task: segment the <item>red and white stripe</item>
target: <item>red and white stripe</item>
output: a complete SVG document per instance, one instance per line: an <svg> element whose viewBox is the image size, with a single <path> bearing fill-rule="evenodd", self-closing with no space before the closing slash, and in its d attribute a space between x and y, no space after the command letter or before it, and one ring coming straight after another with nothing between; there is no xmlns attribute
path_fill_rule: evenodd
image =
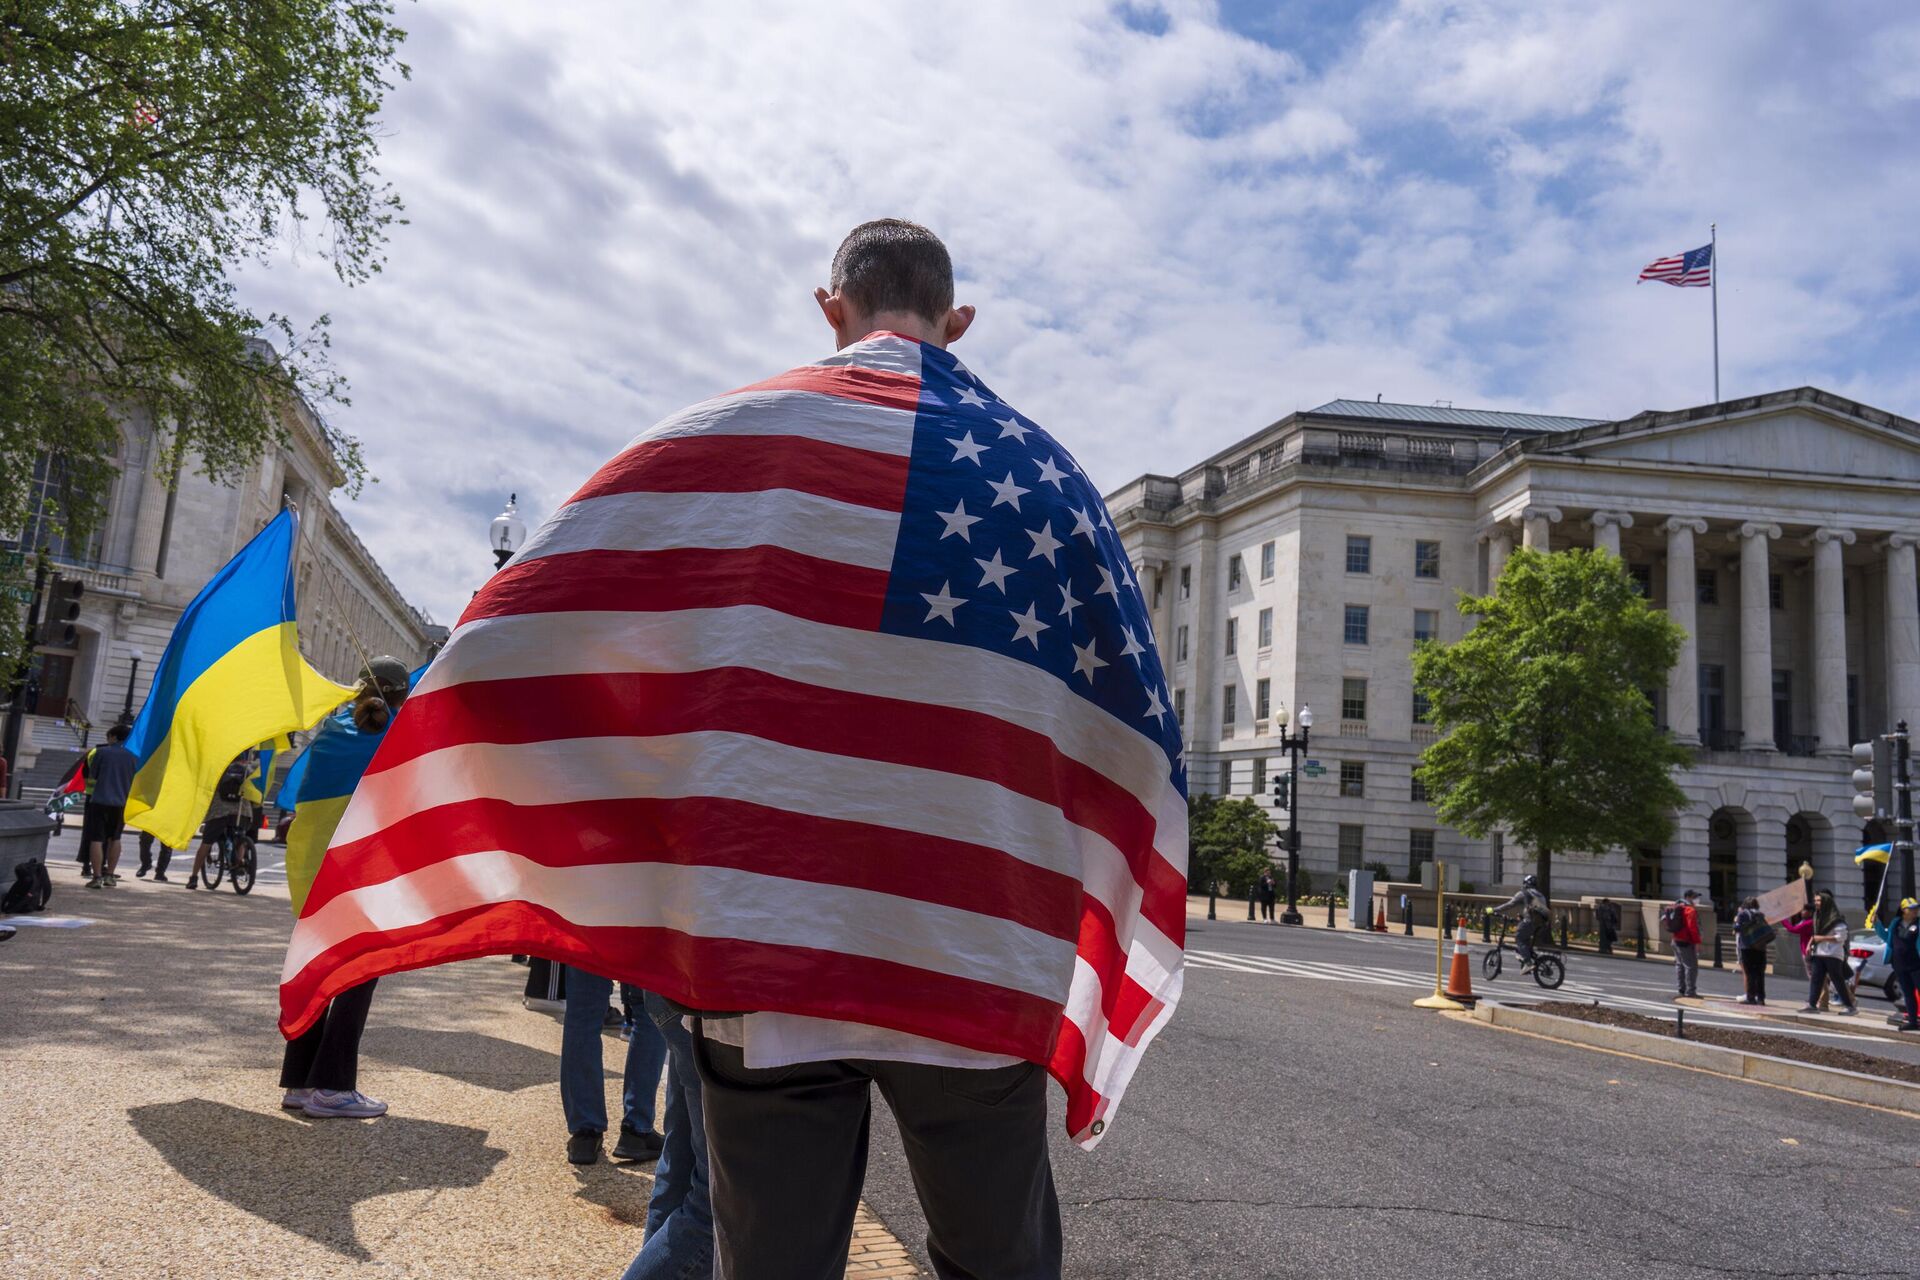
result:
<svg viewBox="0 0 1920 1280"><path fill-rule="evenodd" d="M1689 272L1684 269L1685 255L1677 255L1656 260L1643 269L1636 282L1657 281L1685 287L1704 287L1710 283L1711 271L1710 264Z"/></svg>
<svg viewBox="0 0 1920 1280"><path fill-rule="evenodd" d="M1161 748L1040 669L988 651L877 631L899 523L919 395L920 348L905 339L880 338L668 418L609 462L482 591L390 730L341 822L294 932L282 978L282 1029L291 1036L311 1024L333 995L372 976L473 956L522 952L586 966L700 1008L765 1010L860 1023L1044 1063L1068 1090L1067 1129L1091 1147L1181 990L1187 814Z"/></svg>

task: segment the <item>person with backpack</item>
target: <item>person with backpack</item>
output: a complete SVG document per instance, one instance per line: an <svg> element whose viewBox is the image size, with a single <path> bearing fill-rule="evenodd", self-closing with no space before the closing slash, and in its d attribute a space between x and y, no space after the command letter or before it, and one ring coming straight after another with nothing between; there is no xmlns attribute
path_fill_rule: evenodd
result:
<svg viewBox="0 0 1920 1280"><path fill-rule="evenodd" d="M1830 981L1844 1008L1839 1011L1843 1016L1855 1016L1859 1012L1850 985L1850 971L1847 963L1849 930L1845 917L1838 907L1831 892L1823 889L1816 894L1812 929L1806 960L1810 983L1807 1003L1801 1013L1816 1013L1826 984Z"/></svg>
<svg viewBox="0 0 1920 1280"><path fill-rule="evenodd" d="M1700 895L1696 890L1689 889L1678 899L1661 910L1661 924L1668 931L1675 956L1677 998L1696 998L1699 965L1698 950L1701 941L1697 905Z"/></svg>
<svg viewBox="0 0 1920 1280"><path fill-rule="evenodd" d="M14 867L15 880L0 897L0 914L29 914L45 910L52 895L52 882L43 862L37 858L28 858Z"/></svg>
<svg viewBox="0 0 1920 1280"><path fill-rule="evenodd" d="M186 888L193 891L199 888L208 855L216 843L233 835L240 827L245 782L252 771L251 752L246 752L232 762L221 776L201 830L201 838Z"/></svg>
<svg viewBox="0 0 1920 1280"><path fill-rule="evenodd" d="M89 791L83 821L82 846L88 853L91 876L86 887L93 889L117 885L117 869L125 823L125 807L139 760L124 745L129 733L128 726L116 724L108 732L108 741L89 752L84 764Z"/></svg>
<svg viewBox="0 0 1920 1280"><path fill-rule="evenodd" d="M1876 933L1886 942L1888 962L1905 1002L1904 1018L1897 1023L1898 1029L1905 1032L1920 1032L1920 901L1908 896L1901 901L1898 915L1890 921L1877 922L1874 926Z"/></svg>
<svg viewBox="0 0 1920 1280"><path fill-rule="evenodd" d="M1734 924L1739 964L1745 981L1745 993L1738 1003L1765 1006L1765 977L1768 945L1774 940L1775 930L1760 910L1758 898L1748 897L1735 915Z"/></svg>
<svg viewBox="0 0 1920 1280"><path fill-rule="evenodd" d="M1509 912L1518 912L1520 917L1516 931L1515 950L1521 960L1521 974L1531 972L1536 962L1533 941L1539 930L1550 924L1550 904L1545 894L1537 888L1537 876L1530 874L1523 878L1522 889L1506 902L1493 909L1493 914L1506 918Z"/></svg>

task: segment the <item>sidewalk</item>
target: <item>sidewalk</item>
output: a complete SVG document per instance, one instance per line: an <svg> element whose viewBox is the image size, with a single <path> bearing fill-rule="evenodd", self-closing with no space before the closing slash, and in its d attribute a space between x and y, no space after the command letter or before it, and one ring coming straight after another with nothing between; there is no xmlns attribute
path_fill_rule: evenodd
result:
<svg viewBox="0 0 1920 1280"><path fill-rule="evenodd" d="M0 1129L8 1134L0 1192L0 1271L18 1279L386 1276L480 1280L487 1277L617 1278L638 1249L652 1179L645 1166L567 1165L557 1085L560 1023L519 1006L525 970L497 957L381 979L365 1037L360 1087L393 1106L375 1122L313 1121L279 1110L276 981L291 920L283 881L264 878L251 895L183 891L186 868L176 857L167 886L134 879L131 840L117 889L88 892L74 870L71 833L50 851L54 915L94 921L76 929L26 927L0 947ZM870 1280L918 1275L903 1248L862 1207L847 1274ZM609 1109L618 1114L620 1041L607 1038Z"/></svg>

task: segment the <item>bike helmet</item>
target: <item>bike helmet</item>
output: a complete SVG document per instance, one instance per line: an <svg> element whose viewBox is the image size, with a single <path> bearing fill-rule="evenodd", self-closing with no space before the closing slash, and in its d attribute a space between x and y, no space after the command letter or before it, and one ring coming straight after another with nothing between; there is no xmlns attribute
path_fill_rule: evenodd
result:
<svg viewBox="0 0 1920 1280"><path fill-rule="evenodd" d="M1537 876L1530 874L1524 877L1522 882L1524 887L1529 888L1537 888Z"/></svg>

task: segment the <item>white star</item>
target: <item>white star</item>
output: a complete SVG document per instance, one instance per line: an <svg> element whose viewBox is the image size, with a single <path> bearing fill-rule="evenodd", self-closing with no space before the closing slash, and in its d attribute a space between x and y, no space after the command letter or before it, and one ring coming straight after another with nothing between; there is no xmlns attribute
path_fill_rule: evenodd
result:
<svg viewBox="0 0 1920 1280"><path fill-rule="evenodd" d="M987 446L975 442L969 430L960 438L946 441L955 448L953 461L957 461L964 458L979 467L979 455L985 451Z"/></svg>
<svg viewBox="0 0 1920 1280"><path fill-rule="evenodd" d="M1074 667L1074 674L1084 674L1091 685L1094 670L1109 664L1096 656L1094 641L1090 640L1086 646L1072 645L1076 656Z"/></svg>
<svg viewBox="0 0 1920 1280"><path fill-rule="evenodd" d="M994 490L996 496L989 509L1004 504L1010 504L1017 513L1020 509L1018 497L1031 491L1016 484L1010 472L1002 482L988 481L989 487Z"/></svg>
<svg viewBox="0 0 1920 1280"><path fill-rule="evenodd" d="M1000 551L996 550L991 560L974 559L981 568L984 574L979 585L983 587L992 586L1000 590L1005 594L1004 580L1015 572L1014 568L1004 564Z"/></svg>
<svg viewBox="0 0 1920 1280"><path fill-rule="evenodd" d="M1113 575L1109 568L1103 565L1097 568L1103 584L1096 590L1095 594L1105 594L1117 597L1118 593Z"/></svg>
<svg viewBox="0 0 1920 1280"><path fill-rule="evenodd" d="M1072 596L1069 582L1063 581L1060 588L1063 599L1060 608L1061 614L1071 619L1072 612L1084 603Z"/></svg>
<svg viewBox="0 0 1920 1280"><path fill-rule="evenodd" d="M969 385L962 383L957 388L957 404L985 409L987 402Z"/></svg>
<svg viewBox="0 0 1920 1280"><path fill-rule="evenodd" d="M1010 609L1016 628L1013 640L1027 639L1037 651L1038 645L1037 635L1041 631L1050 628L1050 624L1039 621L1036 614L1037 606L1030 604L1025 614L1014 613Z"/></svg>
<svg viewBox="0 0 1920 1280"><path fill-rule="evenodd" d="M1050 565L1055 564L1055 551L1065 544L1053 536L1050 527L1050 522L1043 520L1042 525L1036 530L1025 531L1032 540L1033 548L1029 558L1044 556Z"/></svg>
<svg viewBox="0 0 1920 1280"><path fill-rule="evenodd" d="M1057 491L1061 491L1061 481L1067 477L1067 473L1058 469L1051 459L1043 456L1040 460L1038 481L1052 483Z"/></svg>
<svg viewBox="0 0 1920 1280"><path fill-rule="evenodd" d="M1096 542L1095 527L1093 523L1085 512L1077 508L1070 508L1075 518L1074 527L1069 536L1083 535L1091 542Z"/></svg>
<svg viewBox="0 0 1920 1280"><path fill-rule="evenodd" d="M1024 444L1025 436L1029 433L1029 429L1021 425L1013 418L1002 420L995 420L1001 428L1001 439L1005 439L1010 436L1016 439L1019 443Z"/></svg>
<svg viewBox="0 0 1920 1280"><path fill-rule="evenodd" d="M1150 687L1147 691L1149 695L1149 706L1144 714L1155 718L1156 722L1163 720L1167 709L1158 696L1157 691Z"/></svg>
<svg viewBox="0 0 1920 1280"><path fill-rule="evenodd" d="M964 501L957 501L953 512L934 511L936 515L947 525L937 541L953 535L961 536L964 542L970 542L970 526L980 521L981 517L973 517L964 512Z"/></svg>
<svg viewBox="0 0 1920 1280"><path fill-rule="evenodd" d="M1110 532L1112 531L1112 526L1107 512L1103 508L1100 513L1099 523L1102 528Z"/></svg>
<svg viewBox="0 0 1920 1280"><path fill-rule="evenodd" d="M1135 658L1137 664L1139 658L1146 650L1139 644L1129 628L1123 625L1122 629L1126 643L1122 651L1122 656Z"/></svg>
<svg viewBox="0 0 1920 1280"><path fill-rule="evenodd" d="M944 582L939 594L920 593L930 606L925 622L930 622L938 617L946 621L951 625L955 624L954 609L967 602L951 594L950 582Z"/></svg>

